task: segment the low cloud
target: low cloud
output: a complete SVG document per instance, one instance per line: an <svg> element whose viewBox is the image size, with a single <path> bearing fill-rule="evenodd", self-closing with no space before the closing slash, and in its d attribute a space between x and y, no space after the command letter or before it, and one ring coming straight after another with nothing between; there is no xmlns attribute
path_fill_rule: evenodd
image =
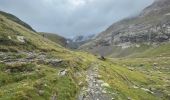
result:
<svg viewBox="0 0 170 100"><path fill-rule="evenodd" d="M35 30L43 32L47 32L56 33L66 37L70 37L82 34L86 35L91 34L95 34L100 32L107 28L107 27L115 22L124 18L138 14L143 9L149 5L154 1L152 0L0 0L0 10L8 12L13 14L17 16L24 21L31 25Z"/></svg>

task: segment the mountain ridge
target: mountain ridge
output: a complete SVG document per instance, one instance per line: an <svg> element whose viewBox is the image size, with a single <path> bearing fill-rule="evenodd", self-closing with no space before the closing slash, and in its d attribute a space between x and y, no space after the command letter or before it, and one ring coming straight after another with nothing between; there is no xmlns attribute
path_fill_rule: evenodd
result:
<svg viewBox="0 0 170 100"><path fill-rule="evenodd" d="M170 17L169 15L170 11L170 1L168 0L158 0L142 11L140 15L135 17L125 19L113 24L109 28L102 32L94 39L88 43L80 47L80 49L94 53L101 54L101 55L117 57L122 55L123 56L127 56L131 54L133 54L133 51L128 53L125 55L122 54L123 51L123 54L126 50L134 48L134 53L143 52L144 51L148 49L146 49L142 47L142 46L150 48L160 44L164 42L168 42L170 38L170 19L169 21ZM141 47L143 51L138 51L137 49ZM108 48L107 50L104 48ZM105 52L107 53L102 53Z"/></svg>
<svg viewBox="0 0 170 100"><path fill-rule="evenodd" d="M7 12L0 11L0 14L5 16L7 18L25 27L29 29L30 29L30 30L35 32L35 30L29 25L21 20L15 16L9 13L5 13Z"/></svg>

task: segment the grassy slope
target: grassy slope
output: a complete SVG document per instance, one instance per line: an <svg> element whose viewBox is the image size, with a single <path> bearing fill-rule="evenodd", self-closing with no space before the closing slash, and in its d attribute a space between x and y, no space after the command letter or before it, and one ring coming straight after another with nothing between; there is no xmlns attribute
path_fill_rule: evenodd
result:
<svg viewBox="0 0 170 100"><path fill-rule="evenodd" d="M12 21L1 15L0 16L0 39L1 41L0 46L0 50L8 53L11 52L14 57L15 58L19 58L14 55L17 55L17 52L22 51L34 51L37 53L42 52L46 54L47 55L52 56L51 58L63 59L64 63L60 66L59 67L55 67L48 65L39 65L38 63L34 62L32 68L33 66L33 71L23 72L20 70L19 71L15 73L9 73L4 70L4 68L9 67L1 61L0 65L0 100L9 100L14 99L12 100L35 99L41 100L49 99L52 95L56 95L59 100L67 100L65 99L74 100L75 96L79 88L77 84L81 81L84 82L83 78L76 76L72 73L76 73L78 71L82 71L89 67L89 63L93 62L94 57L91 55L85 53L73 52L65 49L59 45L45 38L44 38L40 35ZM61 77L58 76L58 71L64 69L67 68L69 71L67 76ZM16 38L16 36L24 36L26 40L26 43L20 43ZM21 69L25 66L29 66L29 62L28 64L20 66L20 64L13 66L16 67L20 67L18 68ZM41 90L46 92L45 93L39 94L40 89ZM11 36L12 40L7 37Z"/></svg>
<svg viewBox="0 0 170 100"><path fill-rule="evenodd" d="M25 70L31 69L31 71L22 72L22 70L16 73L7 73L4 69L10 67L1 62L0 65L0 100L28 100L32 99L43 100L49 99L53 96L56 96L60 100L75 100L76 95L79 89L78 83L83 82L85 85L85 78L84 71L88 68L91 63L97 62L100 66L100 73L103 79L110 84L112 91L116 93L115 98L119 100L124 100L129 97L136 100L158 100L163 98L168 100L169 96L169 72L166 70L170 70L168 66L170 64L169 59L158 59L158 61L150 59L148 64L148 58L136 59L113 59L105 61L100 61L94 56L87 53L70 51L65 49L56 43L52 42L38 34L29 30L22 26L0 15L0 33L1 39L6 39L11 42L6 45L3 44L7 42L5 42L0 44L1 49L11 50L13 51L17 50L18 51L22 50L23 51L29 51L44 52L52 58L63 59L64 63L58 67L54 67L49 65L35 63L23 65L16 65L13 67L18 67ZM156 94L152 94L141 89L136 89L132 88L134 85L145 88L156 88L156 92L164 96L160 96ZM24 45L19 43L15 38L16 35L21 35L25 37L28 42ZM66 76L60 77L58 75L59 70L66 68L70 71L68 73ZM153 63L160 62L158 67L154 70ZM7 38L8 36L15 37L12 41ZM12 52L12 55L16 57L15 52ZM80 72L81 76L74 74ZM23 55L19 57L24 57Z"/></svg>
<svg viewBox="0 0 170 100"><path fill-rule="evenodd" d="M159 58L155 59L143 58L138 59L132 58L134 59L127 58L129 59L111 59L104 63L100 68L100 73L103 77L103 79L111 85L111 89L115 94L115 96L116 100L124 100L128 99L128 97L132 99L133 100L168 100L170 97L170 87L169 89L170 80L169 82L170 76L170 72L169 74L170 67L169 69L170 59L168 58ZM142 88L150 90L147 92ZM154 94L152 94L150 91L154 92Z"/></svg>
<svg viewBox="0 0 170 100"><path fill-rule="evenodd" d="M140 54L134 56L139 57L169 57L170 55L170 51L169 53L170 49L170 43L165 43L157 47L153 47L147 50Z"/></svg>
<svg viewBox="0 0 170 100"><path fill-rule="evenodd" d="M48 33L41 32L40 34L42 35L46 38L56 43L61 45L61 46L65 47L66 45L67 40L63 37L56 34Z"/></svg>
<svg viewBox="0 0 170 100"><path fill-rule="evenodd" d="M11 14L1 11L0 10L0 14L4 16L10 20L11 20L25 27L26 28L30 29L30 30L35 32L36 31L32 29L32 27L27 24L15 16Z"/></svg>

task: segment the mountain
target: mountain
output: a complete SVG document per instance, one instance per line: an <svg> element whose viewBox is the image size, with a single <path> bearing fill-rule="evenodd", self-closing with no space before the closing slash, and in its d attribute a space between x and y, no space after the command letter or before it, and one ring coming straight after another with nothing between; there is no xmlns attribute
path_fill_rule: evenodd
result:
<svg viewBox="0 0 170 100"><path fill-rule="evenodd" d="M170 74L169 76L170 55L162 55L162 57L156 57L152 58L152 55L156 55L163 51L167 51L164 53L169 53L168 47L166 44L159 49L152 49L153 52L148 51L144 54L150 57L132 58L124 58L118 59L99 57L93 55L86 52L74 51L69 50L63 47L57 43L61 43L60 37L62 41L64 39L60 36L43 33L44 34L33 31L24 25L17 22L12 19L7 18L4 14L0 14L0 100L84 100L143 100L169 100L170 96ZM56 39L51 38L53 35ZM59 42L55 42L59 39Z"/></svg>
<svg viewBox="0 0 170 100"><path fill-rule="evenodd" d="M26 23L21 20L15 16L11 14L1 11L0 10L0 14L6 17L6 18L11 20L17 23L30 30L35 32L35 30L30 26Z"/></svg>
<svg viewBox="0 0 170 100"><path fill-rule="evenodd" d="M92 52L92 53L115 57L123 57L131 55L135 55L135 54L143 52L149 49L156 48L156 47L161 48L161 44L168 43L170 39L170 1L168 0L156 0L154 3L142 11L141 14L135 17L125 19L113 24L107 29L98 35L96 38L80 47L80 49L81 49Z"/></svg>
<svg viewBox="0 0 170 100"><path fill-rule="evenodd" d="M67 47L73 49L77 49L82 45L92 40L95 36L96 35L88 35L86 36L81 35L77 36L73 37L75 38L67 39L68 44L67 42Z"/></svg>
<svg viewBox="0 0 170 100"><path fill-rule="evenodd" d="M74 42L79 42L88 41L94 38L96 36L94 35L86 35L88 36L78 35L80 36L76 36L71 40Z"/></svg>

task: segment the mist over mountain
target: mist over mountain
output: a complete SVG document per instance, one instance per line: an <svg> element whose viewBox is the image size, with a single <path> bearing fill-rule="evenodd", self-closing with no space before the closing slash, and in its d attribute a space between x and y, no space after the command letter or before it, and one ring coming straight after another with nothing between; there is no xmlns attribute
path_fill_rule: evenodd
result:
<svg viewBox="0 0 170 100"><path fill-rule="evenodd" d="M26 22L33 27L36 31L50 33L58 33L58 34L67 38L71 38L80 35L88 34L88 35L92 34L96 34L104 30L114 22L120 20L129 16L137 15L143 9L149 5L154 1L152 0L103 0L105 1L99 0L10 0L12 1L4 0L0 0L0 10L2 10L6 12L11 13L15 15Z"/></svg>
<svg viewBox="0 0 170 100"><path fill-rule="evenodd" d="M127 56L132 54L139 53L143 52L149 48L150 48L161 45L161 43L164 43L169 41L170 37L170 1L168 0L156 0L154 3L142 11L141 14L136 17L128 18L125 19L117 22L112 25L107 29L99 34L96 38L89 42L83 45L81 48L91 52L100 54L104 55L121 56Z"/></svg>

